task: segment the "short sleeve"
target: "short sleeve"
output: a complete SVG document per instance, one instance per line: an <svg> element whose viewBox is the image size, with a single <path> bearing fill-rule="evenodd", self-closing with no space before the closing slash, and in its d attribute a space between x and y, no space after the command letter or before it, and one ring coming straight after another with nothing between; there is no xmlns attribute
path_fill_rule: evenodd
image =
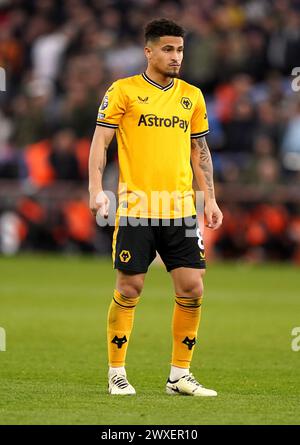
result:
<svg viewBox="0 0 300 445"><path fill-rule="evenodd" d="M199 93L197 102L192 116L191 123L191 138L197 138L205 135L209 133L209 127L207 114L205 101L202 93L199 89Z"/></svg>
<svg viewBox="0 0 300 445"><path fill-rule="evenodd" d="M118 128L121 119L126 110L126 101L118 82L114 82L108 89L105 94L102 101L98 111L97 121L97 125L98 125L110 128Z"/></svg>

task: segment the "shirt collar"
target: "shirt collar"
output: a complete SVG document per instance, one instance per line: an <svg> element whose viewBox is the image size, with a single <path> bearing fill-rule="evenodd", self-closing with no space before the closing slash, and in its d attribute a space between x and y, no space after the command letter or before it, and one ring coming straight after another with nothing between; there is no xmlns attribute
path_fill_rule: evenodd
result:
<svg viewBox="0 0 300 445"><path fill-rule="evenodd" d="M166 91L173 87L174 83L174 79L172 79L170 83L168 85L164 86L161 85L152 80L147 76L145 72L141 74L145 81L146 81L152 85L158 88L163 91Z"/></svg>

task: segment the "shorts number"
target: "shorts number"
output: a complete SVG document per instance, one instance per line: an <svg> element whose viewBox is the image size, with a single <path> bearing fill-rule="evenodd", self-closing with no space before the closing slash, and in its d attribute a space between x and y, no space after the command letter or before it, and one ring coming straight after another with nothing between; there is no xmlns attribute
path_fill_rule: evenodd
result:
<svg viewBox="0 0 300 445"><path fill-rule="evenodd" d="M204 250L204 245L203 238L200 232L200 230L198 227L196 232L198 239L198 245L201 250Z"/></svg>

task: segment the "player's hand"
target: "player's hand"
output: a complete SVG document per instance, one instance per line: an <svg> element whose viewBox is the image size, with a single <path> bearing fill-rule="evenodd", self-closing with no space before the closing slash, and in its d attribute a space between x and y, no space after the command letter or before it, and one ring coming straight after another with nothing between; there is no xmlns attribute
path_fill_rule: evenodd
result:
<svg viewBox="0 0 300 445"><path fill-rule="evenodd" d="M223 220L223 215L215 200L210 200L206 202L205 207L205 213L207 222L206 227L210 228L214 230L218 229L221 225Z"/></svg>
<svg viewBox="0 0 300 445"><path fill-rule="evenodd" d="M102 217L107 218L108 216L109 206L110 202L109 199L103 190L92 190L94 191L90 191L90 209L92 213L96 216L98 211Z"/></svg>

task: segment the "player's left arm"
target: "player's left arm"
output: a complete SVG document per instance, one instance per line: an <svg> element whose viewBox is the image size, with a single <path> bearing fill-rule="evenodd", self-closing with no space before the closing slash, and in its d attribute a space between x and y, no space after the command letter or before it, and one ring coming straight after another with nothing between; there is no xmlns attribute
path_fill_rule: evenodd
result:
<svg viewBox="0 0 300 445"><path fill-rule="evenodd" d="M207 144L205 136L191 139L191 159L195 177L199 187L204 193L205 206L204 208L208 227L214 230L218 229L222 225L223 215L216 201L213 177L213 167L212 160L209 148Z"/></svg>

